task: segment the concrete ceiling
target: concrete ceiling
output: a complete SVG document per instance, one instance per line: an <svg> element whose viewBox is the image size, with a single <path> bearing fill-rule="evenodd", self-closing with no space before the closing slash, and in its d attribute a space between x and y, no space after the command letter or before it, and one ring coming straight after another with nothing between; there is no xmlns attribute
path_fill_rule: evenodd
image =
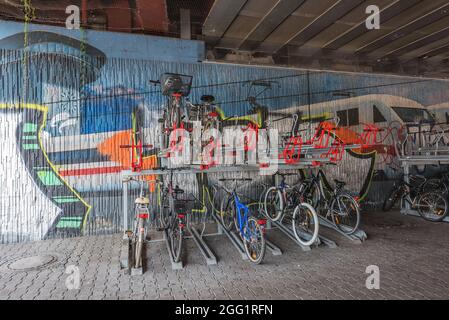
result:
<svg viewBox="0 0 449 320"><path fill-rule="evenodd" d="M212 58L254 63L258 61L269 63L293 65L303 67L340 69L356 71L360 70L443 77L448 77L449 61L449 2L445 0L307 0L215 0L203 25L203 36L208 45ZM367 30L365 22L368 16L366 9L368 5L376 5L380 8L381 28L377 30Z"/></svg>
<svg viewBox="0 0 449 320"><path fill-rule="evenodd" d="M180 8L190 10L191 38L205 41L208 46L208 58L242 63L288 65L306 68L377 72L449 78L449 0L200 0L31 0L35 15L32 22L50 24L65 25L65 7L70 4L76 4L83 8L83 25L88 28L127 32L133 32L180 37L182 26L180 19ZM0 19L24 20L22 0L0 0ZM365 23L367 16L366 11L367 5L376 5L380 8L381 28L377 30L367 30Z"/></svg>

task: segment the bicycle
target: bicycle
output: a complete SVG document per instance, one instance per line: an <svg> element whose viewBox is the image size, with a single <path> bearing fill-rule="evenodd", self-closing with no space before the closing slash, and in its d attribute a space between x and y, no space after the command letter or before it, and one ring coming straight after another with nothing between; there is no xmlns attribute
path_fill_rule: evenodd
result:
<svg viewBox="0 0 449 320"><path fill-rule="evenodd" d="M158 204L160 216L160 221L162 229L166 231L169 238L170 249L173 257L174 262L179 262L180 258L181 258L184 229L186 226L186 215L185 200L178 199L178 195L182 194L185 192L177 186L173 187L172 182L172 177L173 173L172 172L167 186L164 186L162 182L158 182Z"/></svg>
<svg viewBox="0 0 449 320"><path fill-rule="evenodd" d="M304 180L302 188L303 195L316 210L319 214L329 221L331 221L338 230L348 235L355 233L358 229L360 222L360 210L359 205L355 198L345 191L344 190L346 183L335 179L335 188L333 189L329 187L325 188L323 184L324 174L320 170L317 175L312 174L312 177Z"/></svg>
<svg viewBox="0 0 449 320"><path fill-rule="evenodd" d="M162 133L161 150L162 148L161 154L169 154L171 146L175 145L177 141L170 141L170 135L173 130L184 127L184 123L183 123L186 113L182 104L182 98L187 97L190 93L193 76L170 73L164 73L158 81L151 80L150 83L154 85L160 85L162 94L168 97L168 103L161 119L159 119L160 126L160 132Z"/></svg>
<svg viewBox="0 0 449 320"><path fill-rule="evenodd" d="M142 260L144 242L147 237L147 221L149 218L149 209L150 199L146 197L143 189L144 180L129 178L130 181L136 181L140 183L140 188L139 197L135 201L135 213L134 228L134 232L128 234L129 237L132 237L132 265L136 268L142 268Z"/></svg>
<svg viewBox="0 0 449 320"><path fill-rule="evenodd" d="M242 240L244 245L245 251L250 261L256 264L260 264L263 260L266 251L265 230L265 220L257 219L253 216L250 216L250 210L248 206L241 202L239 195L237 193L237 181L252 181L252 179L218 179L222 182L227 181L234 181L234 185L233 189L229 189L224 186L221 186L229 196L222 199L220 212L223 225L228 231L232 231L232 226L234 225Z"/></svg>
<svg viewBox="0 0 449 320"><path fill-rule="evenodd" d="M412 209L416 209L421 217L427 221L436 222L441 222L448 214L448 201L443 195L434 191L424 192L427 181L426 177L411 175L410 178L415 181L422 180L414 185L413 185L404 181L403 177L400 178L400 181L396 181L393 186L392 190L386 198L383 205L383 211L390 211L399 199L400 201L400 207L403 208L405 203L408 203Z"/></svg>
<svg viewBox="0 0 449 320"><path fill-rule="evenodd" d="M265 193L263 205L265 213L269 219L275 222L283 220L287 214L291 214L292 229L298 242L305 246L309 246L315 243L316 239L318 238L319 226L318 216L315 210L310 204L305 202L304 191L304 184L300 183L300 185L290 186L286 183L285 178L288 175L277 173L282 177L279 186L271 186ZM304 233L308 233L312 235L309 240L305 240L300 236Z"/></svg>

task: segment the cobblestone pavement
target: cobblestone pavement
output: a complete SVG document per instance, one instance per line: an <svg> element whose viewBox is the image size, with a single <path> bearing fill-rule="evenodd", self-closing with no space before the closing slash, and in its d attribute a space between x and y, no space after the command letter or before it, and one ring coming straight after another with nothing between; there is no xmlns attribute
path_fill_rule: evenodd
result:
<svg viewBox="0 0 449 320"><path fill-rule="evenodd" d="M396 213L365 213L363 227L370 238L362 244L354 244L327 230L326 235L338 243L338 248L320 247L305 253L278 230L273 230L268 233L270 240L283 249L283 256L274 256L267 252L264 265L255 266L242 259L225 236L208 237L207 242L220 259L217 266L207 266L192 240L186 240L186 267L182 270L172 271L164 242L152 243L148 249L147 272L142 276L130 276L123 273L119 267L121 244L121 235L86 237L0 246L0 299L426 299L449 298L449 273L447 266L449 259L449 224L433 224L414 217L406 217ZM57 256L59 261L44 269L23 272L11 270L10 263L19 257L30 256L47 253ZM377 265L380 269L380 290L369 290L365 288L366 268L370 265ZM76 265L81 273L80 290L68 290L65 283L68 276L65 272L67 265Z"/></svg>

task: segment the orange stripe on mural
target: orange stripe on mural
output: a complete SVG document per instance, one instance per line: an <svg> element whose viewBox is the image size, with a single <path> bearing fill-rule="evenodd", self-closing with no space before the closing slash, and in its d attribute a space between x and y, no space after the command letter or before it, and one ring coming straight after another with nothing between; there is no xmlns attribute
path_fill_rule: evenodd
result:
<svg viewBox="0 0 449 320"><path fill-rule="evenodd" d="M121 145L127 145L131 144L132 130L125 131L119 132L103 141L97 148L100 154L108 156L111 161L118 163L126 170L131 170L131 154L129 153L134 150L120 148ZM144 157L142 163L143 161L142 169L145 170L154 169L157 165L157 157L154 155L148 157ZM153 175L148 175L143 177L146 181L155 180L157 177ZM149 188L151 192L155 191L155 183L149 183Z"/></svg>

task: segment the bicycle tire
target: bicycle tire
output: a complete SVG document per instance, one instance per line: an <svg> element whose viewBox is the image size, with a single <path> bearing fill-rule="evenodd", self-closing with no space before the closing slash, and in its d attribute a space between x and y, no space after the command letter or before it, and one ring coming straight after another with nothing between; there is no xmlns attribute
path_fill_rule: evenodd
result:
<svg viewBox="0 0 449 320"><path fill-rule="evenodd" d="M137 229L135 235L134 258L134 267L139 269L142 265L142 254L143 250L144 234L143 227L144 229L144 222L142 218L139 218L138 221L137 225Z"/></svg>
<svg viewBox="0 0 449 320"><path fill-rule="evenodd" d="M249 217L247 222L243 230L244 234L243 240L245 251L250 261L255 264L260 264L263 260L265 255L266 249L266 243L262 228L258 222L254 217ZM257 240L256 240L260 245L260 249L257 255L253 254L257 252L252 251L254 245L253 238L252 234L250 239L248 239L247 234L250 227L254 227L257 230L254 230L254 234L256 234Z"/></svg>
<svg viewBox="0 0 449 320"><path fill-rule="evenodd" d="M232 231L233 227L235 223L235 204L233 195L229 195L228 197L223 197L220 208L220 218L224 228L228 231Z"/></svg>
<svg viewBox="0 0 449 320"><path fill-rule="evenodd" d="M159 216L160 225L162 229L166 229L169 227L169 223L171 214L170 209L169 199L167 194L161 194L160 197L160 203L158 204L160 217Z"/></svg>
<svg viewBox="0 0 449 320"><path fill-rule="evenodd" d="M315 209L311 205L307 203L300 203L295 209L293 214L292 223L292 228L294 232L295 236L299 243L305 246L309 246L314 244L318 238L319 232L319 221L318 216ZM300 235L301 231L306 232L312 235L309 240L304 240ZM304 223L307 223L307 227L311 222L313 226L310 231L309 227L305 228L301 228L301 225L305 227ZM299 227L296 222L300 222ZM306 214L304 217L304 212Z"/></svg>
<svg viewBox="0 0 449 320"><path fill-rule="evenodd" d="M342 232L348 235L355 233L358 229L360 222L360 213L359 206L352 196L342 193L344 194L339 194L332 200L330 208L331 215L333 224ZM346 212L347 210L343 213L342 206L342 199L346 199L349 200L349 205L351 212ZM338 213L336 213L335 206L338 205ZM347 217L351 216L350 218L346 219ZM348 226L348 222L350 223Z"/></svg>
<svg viewBox="0 0 449 320"><path fill-rule="evenodd" d="M267 191L265 195L264 204L264 211L266 215L271 221L275 222L280 220L283 215L284 209L284 201L281 191L276 187L272 187L267 190ZM273 205L270 197L275 196L272 199L276 202L277 200L279 205L274 204L274 210L271 206Z"/></svg>
<svg viewBox="0 0 449 320"><path fill-rule="evenodd" d="M419 197L417 202L418 212L422 218L427 221L434 222L439 222L443 221L445 217L447 217L449 209L448 201L445 197L438 193L434 192L427 192ZM426 212L424 208L429 208ZM430 202L433 200L433 203Z"/></svg>
<svg viewBox="0 0 449 320"><path fill-rule="evenodd" d="M182 233L183 233L182 229L176 221L174 221L171 228L170 229L170 235L169 233L170 241L170 247L172 254L174 262L177 263L179 262L181 258L182 248L183 237Z"/></svg>

